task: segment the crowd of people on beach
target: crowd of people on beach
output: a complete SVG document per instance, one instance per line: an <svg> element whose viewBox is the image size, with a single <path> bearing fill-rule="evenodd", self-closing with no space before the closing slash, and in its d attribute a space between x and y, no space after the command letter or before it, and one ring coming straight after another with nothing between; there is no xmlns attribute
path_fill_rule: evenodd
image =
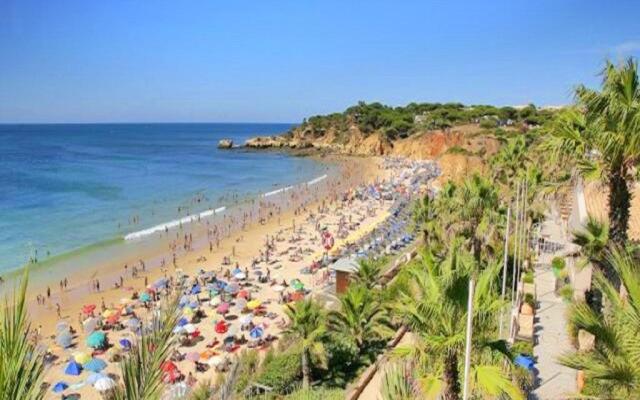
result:
<svg viewBox="0 0 640 400"><path fill-rule="evenodd" d="M425 184L438 173L435 164L387 158L381 166L390 178L367 184L353 185L349 171L336 181L327 180L325 188L306 186L284 192L279 197L255 199L247 202L225 216L199 221L200 230L194 229L188 233L178 230L176 239L171 241L172 268L167 268L163 259L159 265L163 275L152 282L148 281L149 270L157 266L143 260L125 265L113 288L101 288L98 278L91 279L91 291L109 294L114 290L123 297L111 303L102 297L99 305L93 304L76 305L77 321L72 323L68 315L62 315L57 304L59 321L52 336L35 338L47 351L49 364L47 380L52 392L65 396L76 392L86 399L112 389L119 379L117 361L126 356L141 334L151 328L154 316L174 297L179 298L180 318L173 332L179 339L179 346L163 367L163 378L171 388L182 385L188 387L205 378L228 369L235 355L244 348L266 350L289 323L284 316L283 307L317 293L329 291L334 277L329 265L340 256L375 257L391 252L404 243L409 234L409 207L414 196L427 190ZM249 224L276 222L276 230L266 234L262 243L255 243L250 261L242 261L235 255L235 246L217 263L212 262L221 241L245 230ZM197 252L199 268L188 274L182 267L182 256ZM282 210L294 209L290 226L281 224ZM375 217L383 211L390 216L380 223ZM377 221L379 225L363 231L369 221ZM66 277L61 283L61 291L66 290L68 283ZM241 244L243 235L239 233L236 244ZM47 287L47 300L52 296Z"/></svg>

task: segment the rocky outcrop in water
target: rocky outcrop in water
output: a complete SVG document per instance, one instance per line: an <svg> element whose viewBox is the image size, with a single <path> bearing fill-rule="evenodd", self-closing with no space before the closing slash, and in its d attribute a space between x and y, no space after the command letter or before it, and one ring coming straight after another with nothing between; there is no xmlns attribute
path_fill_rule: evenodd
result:
<svg viewBox="0 0 640 400"><path fill-rule="evenodd" d="M218 143L218 148L221 149L229 149L233 147L233 141L230 139L221 139Z"/></svg>

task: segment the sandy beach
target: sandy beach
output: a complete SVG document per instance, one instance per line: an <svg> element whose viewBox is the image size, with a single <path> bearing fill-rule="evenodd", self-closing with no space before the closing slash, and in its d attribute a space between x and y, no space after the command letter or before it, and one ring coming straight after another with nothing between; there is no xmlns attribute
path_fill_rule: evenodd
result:
<svg viewBox="0 0 640 400"><path fill-rule="evenodd" d="M62 380L70 386L62 394L79 393L82 399L100 398L99 392L85 381L88 370L75 377L64 373L68 361L76 355L79 360L92 355L107 361L110 356L87 347L86 339L93 328L85 330L88 320L103 323L110 318L114 324L125 323L133 317L144 322L151 314L139 301L128 300L162 280L173 283L171 291L183 290L185 286L200 284L202 292L188 297L206 316L194 324L202 339L178 350L188 359L175 362L175 366L188 381L215 380L215 366L234 355L223 350L223 339L231 333L248 338L251 332L240 330L241 322L251 322L250 328L260 328L260 338L277 338L285 322L282 297L296 292L290 285L298 279L308 296L331 290L328 268L309 273L308 269L326 253L321 231L332 233L333 246L330 252L334 254L373 230L388 217L392 201L381 198L343 198L355 188L408 175L407 169L383 167L383 158L351 158L338 160L340 174L327 180L325 189L312 192L307 188L292 192L289 208L278 212L266 212L278 208L273 204L263 209L264 213L250 223L243 223L215 240L211 239L211 227L196 222L185 236L186 250L176 251L175 262L169 256L162 239L155 255L146 253L129 261L126 268L107 263L70 274L67 287L60 289L61 274L46 283L51 289L51 296L40 305L35 297L44 293L41 281L37 290L30 290L29 309L33 328L40 333L39 342L51 352L55 361L48 367L45 379L50 386ZM223 301L214 299L201 284L206 281L180 281L181 277L196 278L206 271L211 276L237 282L244 298L261 306L247 317L246 303L231 301L229 314L222 315L216 307ZM56 328L63 321L78 331L71 346L65 349L57 343ZM121 339L135 341L135 333L126 328L107 330L109 343L119 350ZM117 362L108 362L102 373L118 380L119 366ZM196 372L195 359L210 366L207 372ZM120 316L126 303L134 315ZM49 389L46 398L61 398ZM96 307L92 312L82 312L83 306ZM249 345L244 344L233 350L237 353ZM193 311L187 311L184 316L191 320ZM268 276L268 282L260 282L259 278ZM96 278L100 283L100 291L95 286ZM259 347L266 351L267 343Z"/></svg>

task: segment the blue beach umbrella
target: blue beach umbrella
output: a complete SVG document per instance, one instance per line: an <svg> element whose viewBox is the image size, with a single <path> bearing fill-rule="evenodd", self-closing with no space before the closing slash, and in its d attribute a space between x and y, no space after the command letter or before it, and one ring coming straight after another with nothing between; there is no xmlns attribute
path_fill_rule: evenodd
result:
<svg viewBox="0 0 640 400"><path fill-rule="evenodd" d="M56 344L64 348L67 348L71 346L73 339L73 337L71 333L67 331L60 333L56 338Z"/></svg>
<svg viewBox="0 0 640 400"><path fill-rule="evenodd" d="M263 336L263 329L259 327L254 327L250 332L250 337L254 339L258 339Z"/></svg>
<svg viewBox="0 0 640 400"><path fill-rule="evenodd" d="M56 393L58 393L62 392L68 388L69 387L67 383L63 381L59 381L52 387L52 391Z"/></svg>
<svg viewBox="0 0 640 400"><path fill-rule="evenodd" d="M152 286L157 289L158 288L160 288L165 287L168 281L166 278L161 278L154 282Z"/></svg>
<svg viewBox="0 0 640 400"><path fill-rule="evenodd" d="M127 339L120 339L119 342L120 346L126 349L130 349L132 345L131 341Z"/></svg>
<svg viewBox="0 0 640 400"><path fill-rule="evenodd" d="M107 367L107 363L106 362L102 360L97 358L94 358L84 365L84 369L94 372L99 372L106 368Z"/></svg>
<svg viewBox="0 0 640 400"><path fill-rule="evenodd" d="M87 384L92 385L100 379L108 377L105 374L96 372L92 372L86 379L85 381Z"/></svg>
<svg viewBox="0 0 640 400"><path fill-rule="evenodd" d="M99 331L95 331L86 339L87 346L94 348L99 348L104 346L106 342L106 334L103 332Z"/></svg>
<svg viewBox="0 0 640 400"><path fill-rule="evenodd" d="M151 297L148 292L144 292L139 296L139 300L143 302L149 302L151 301Z"/></svg>
<svg viewBox="0 0 640 400"><path fill-rule="evenodd" d="M140 320L136 318L130 318L126 323L129 328L134 330L140 327Z"/></svg>
<svg viewBox="0 0 640 400"><path fill-rule="evenodd" d="M191 294L199 294L201 292L201 288L200 285L194 285L191 289Z"/></svg>
<svg viewBox="0 0 640 400"><path fill-rule="evenodd" d="M189 322L187 318L183 317L178 321L177 326L181 327L188 324Z"/></svg>
<svg viewBox="0 0 640 400"><path fill-rule="evenodd" d="M239 268L235 268L232 272L233 275L235 275L242 272L243 271Z"/></svg>
<svg viewBox="0 0 640 400"><path fill-rule="evenodd" d="M70 375L77 376L81 374L82 370L82 366L78 363L74 361L70 361L65 369L65 374Z"/></svg>

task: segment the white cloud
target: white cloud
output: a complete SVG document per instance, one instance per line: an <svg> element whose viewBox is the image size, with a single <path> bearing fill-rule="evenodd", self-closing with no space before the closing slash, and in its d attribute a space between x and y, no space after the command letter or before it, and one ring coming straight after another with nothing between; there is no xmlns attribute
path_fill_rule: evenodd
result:
<svg viewBox="0 0 640 400"><path fill-rule="evenodd" d="M613 51L618 55L627 55L633 53L640 52L640 40L633 40L631 41L627 41L614 46Z"/></svg>

